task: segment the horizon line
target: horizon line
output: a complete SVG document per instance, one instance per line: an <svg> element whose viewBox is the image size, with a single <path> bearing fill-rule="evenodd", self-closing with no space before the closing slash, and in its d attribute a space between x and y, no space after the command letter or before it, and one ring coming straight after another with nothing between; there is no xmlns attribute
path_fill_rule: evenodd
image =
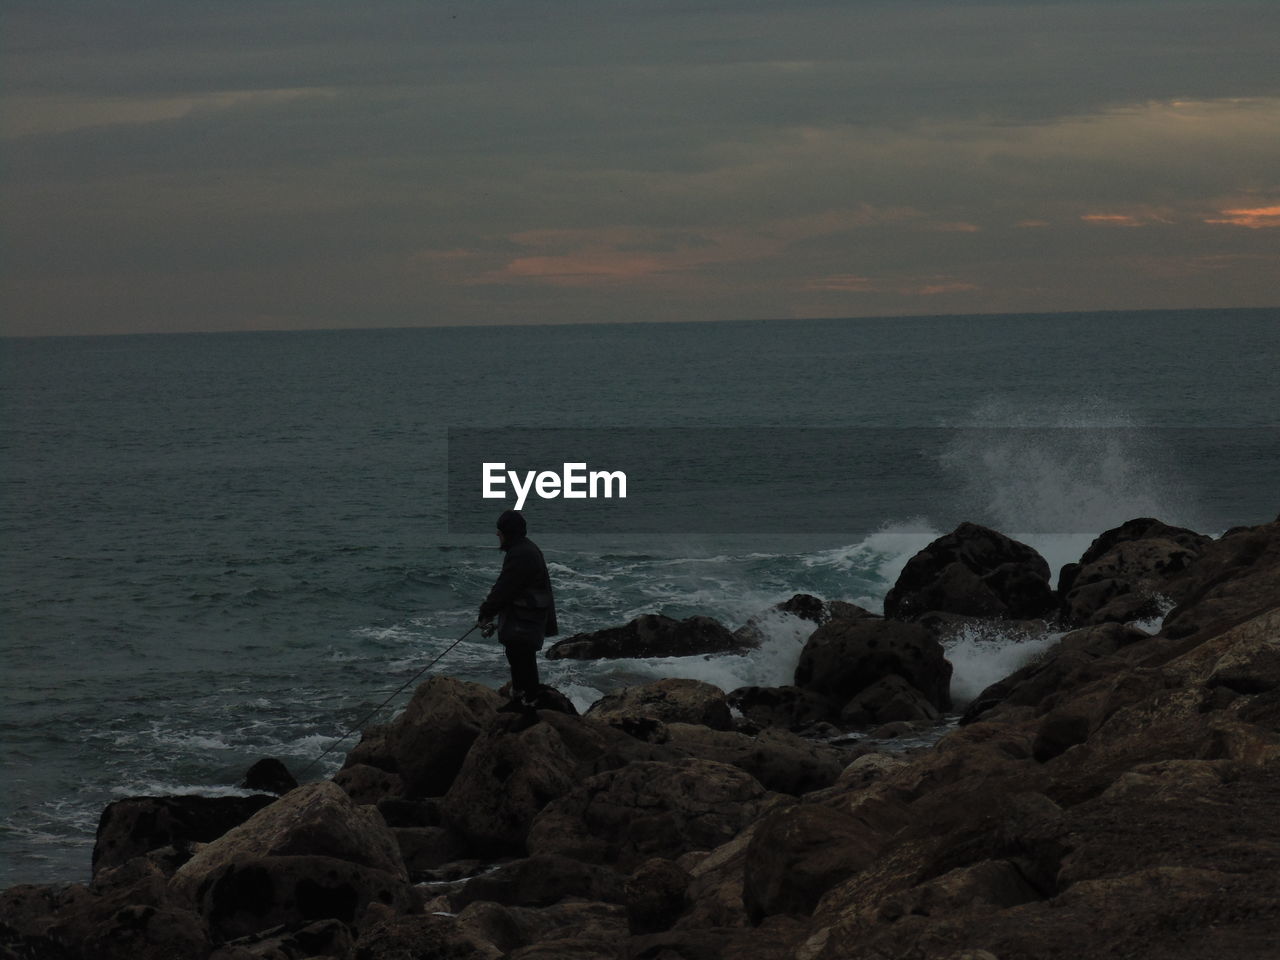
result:
<svg viewBox="0 0 1280 960"><path fill-rule="evenodd" d="M1278 305L1262 306L1096 309L1082 310L943 313L937 314L895 314L848 316L723 318L709 318L701 320L556 320L518 323L440 323L394 324L371 326L266 327L258 329L230 328L225 329L125 331L89 333L0 333L0 340L31 340L132 337L251 335L266 334L380 332L394 331L448 329L519 329L544 327L599 326L619 327L653 325L671 326L709 324L736 324L879 321L883 320L990 319L1017 317L1032 319L1072 316L1085 317L1098 315L1207 312L1224 313L1266 312L1280 310Z"/></svg>

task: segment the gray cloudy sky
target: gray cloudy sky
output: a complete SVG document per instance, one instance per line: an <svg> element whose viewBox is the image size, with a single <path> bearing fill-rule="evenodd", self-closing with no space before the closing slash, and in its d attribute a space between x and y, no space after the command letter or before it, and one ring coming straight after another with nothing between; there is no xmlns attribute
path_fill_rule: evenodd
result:
<svg viewBox="0 0 1280 960"><path fill-rule="evenodd" d="M40 334L622 320L669 320L1278 305L1280 294L1280 2L1073 2L930 0L811 2L480 0L441 2L11 2L0 0L1 334Z"/></svg>

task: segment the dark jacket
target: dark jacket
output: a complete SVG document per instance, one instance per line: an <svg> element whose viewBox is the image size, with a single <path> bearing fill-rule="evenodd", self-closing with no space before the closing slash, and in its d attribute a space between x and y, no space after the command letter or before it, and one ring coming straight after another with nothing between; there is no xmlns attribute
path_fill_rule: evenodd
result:
<svg viewBox="0 0 1280 960"><path fill-rule="evenodd" d="M480 608L480 620L487 620L496 616L500 618L500 640L509 625L524 624L540 627L541 636L555 636L558 632L554 600L547 565L538 546L526 537L521 536L509 539L504 547L505 555L500 574Z"/></svg>

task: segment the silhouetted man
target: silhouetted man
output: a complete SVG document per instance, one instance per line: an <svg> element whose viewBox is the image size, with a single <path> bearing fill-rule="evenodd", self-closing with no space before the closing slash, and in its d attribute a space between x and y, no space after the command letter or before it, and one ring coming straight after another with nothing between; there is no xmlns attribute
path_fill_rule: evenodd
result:
<svg viewBox="0 0 1280 960"><path fill-rule="evenodd" d="M547 566L539 547L526 536L526 524L522 514L514 510L507 510L497 520L497 532L500 548L505 554L500 574L480 608L478 621L487 636L493 633L495 616L498 637L504 648L511 669L513 701L522 706L532 706L539 687L537 652L542 648L545 636L558 634L554 600Z"/></svg>

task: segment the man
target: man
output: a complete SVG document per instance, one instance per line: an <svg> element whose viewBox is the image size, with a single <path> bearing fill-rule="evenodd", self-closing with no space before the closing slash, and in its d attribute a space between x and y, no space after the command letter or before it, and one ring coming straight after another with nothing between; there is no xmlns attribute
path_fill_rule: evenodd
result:
<svg viewBox="0 0 1280 960"><path fill-rule="evenodd" d="M493 619L497 618L496 629L511 668L513 703L530 708L535 700L539 685L537 653L542 647L545 636L558 634L554 601L547 565L540 550L534 542L528 539L525 518L516 510L507 510L497 520L497 532L500 548L505 554L500 574L480 608L478 622L487 637L494 632Z"/></svg>

